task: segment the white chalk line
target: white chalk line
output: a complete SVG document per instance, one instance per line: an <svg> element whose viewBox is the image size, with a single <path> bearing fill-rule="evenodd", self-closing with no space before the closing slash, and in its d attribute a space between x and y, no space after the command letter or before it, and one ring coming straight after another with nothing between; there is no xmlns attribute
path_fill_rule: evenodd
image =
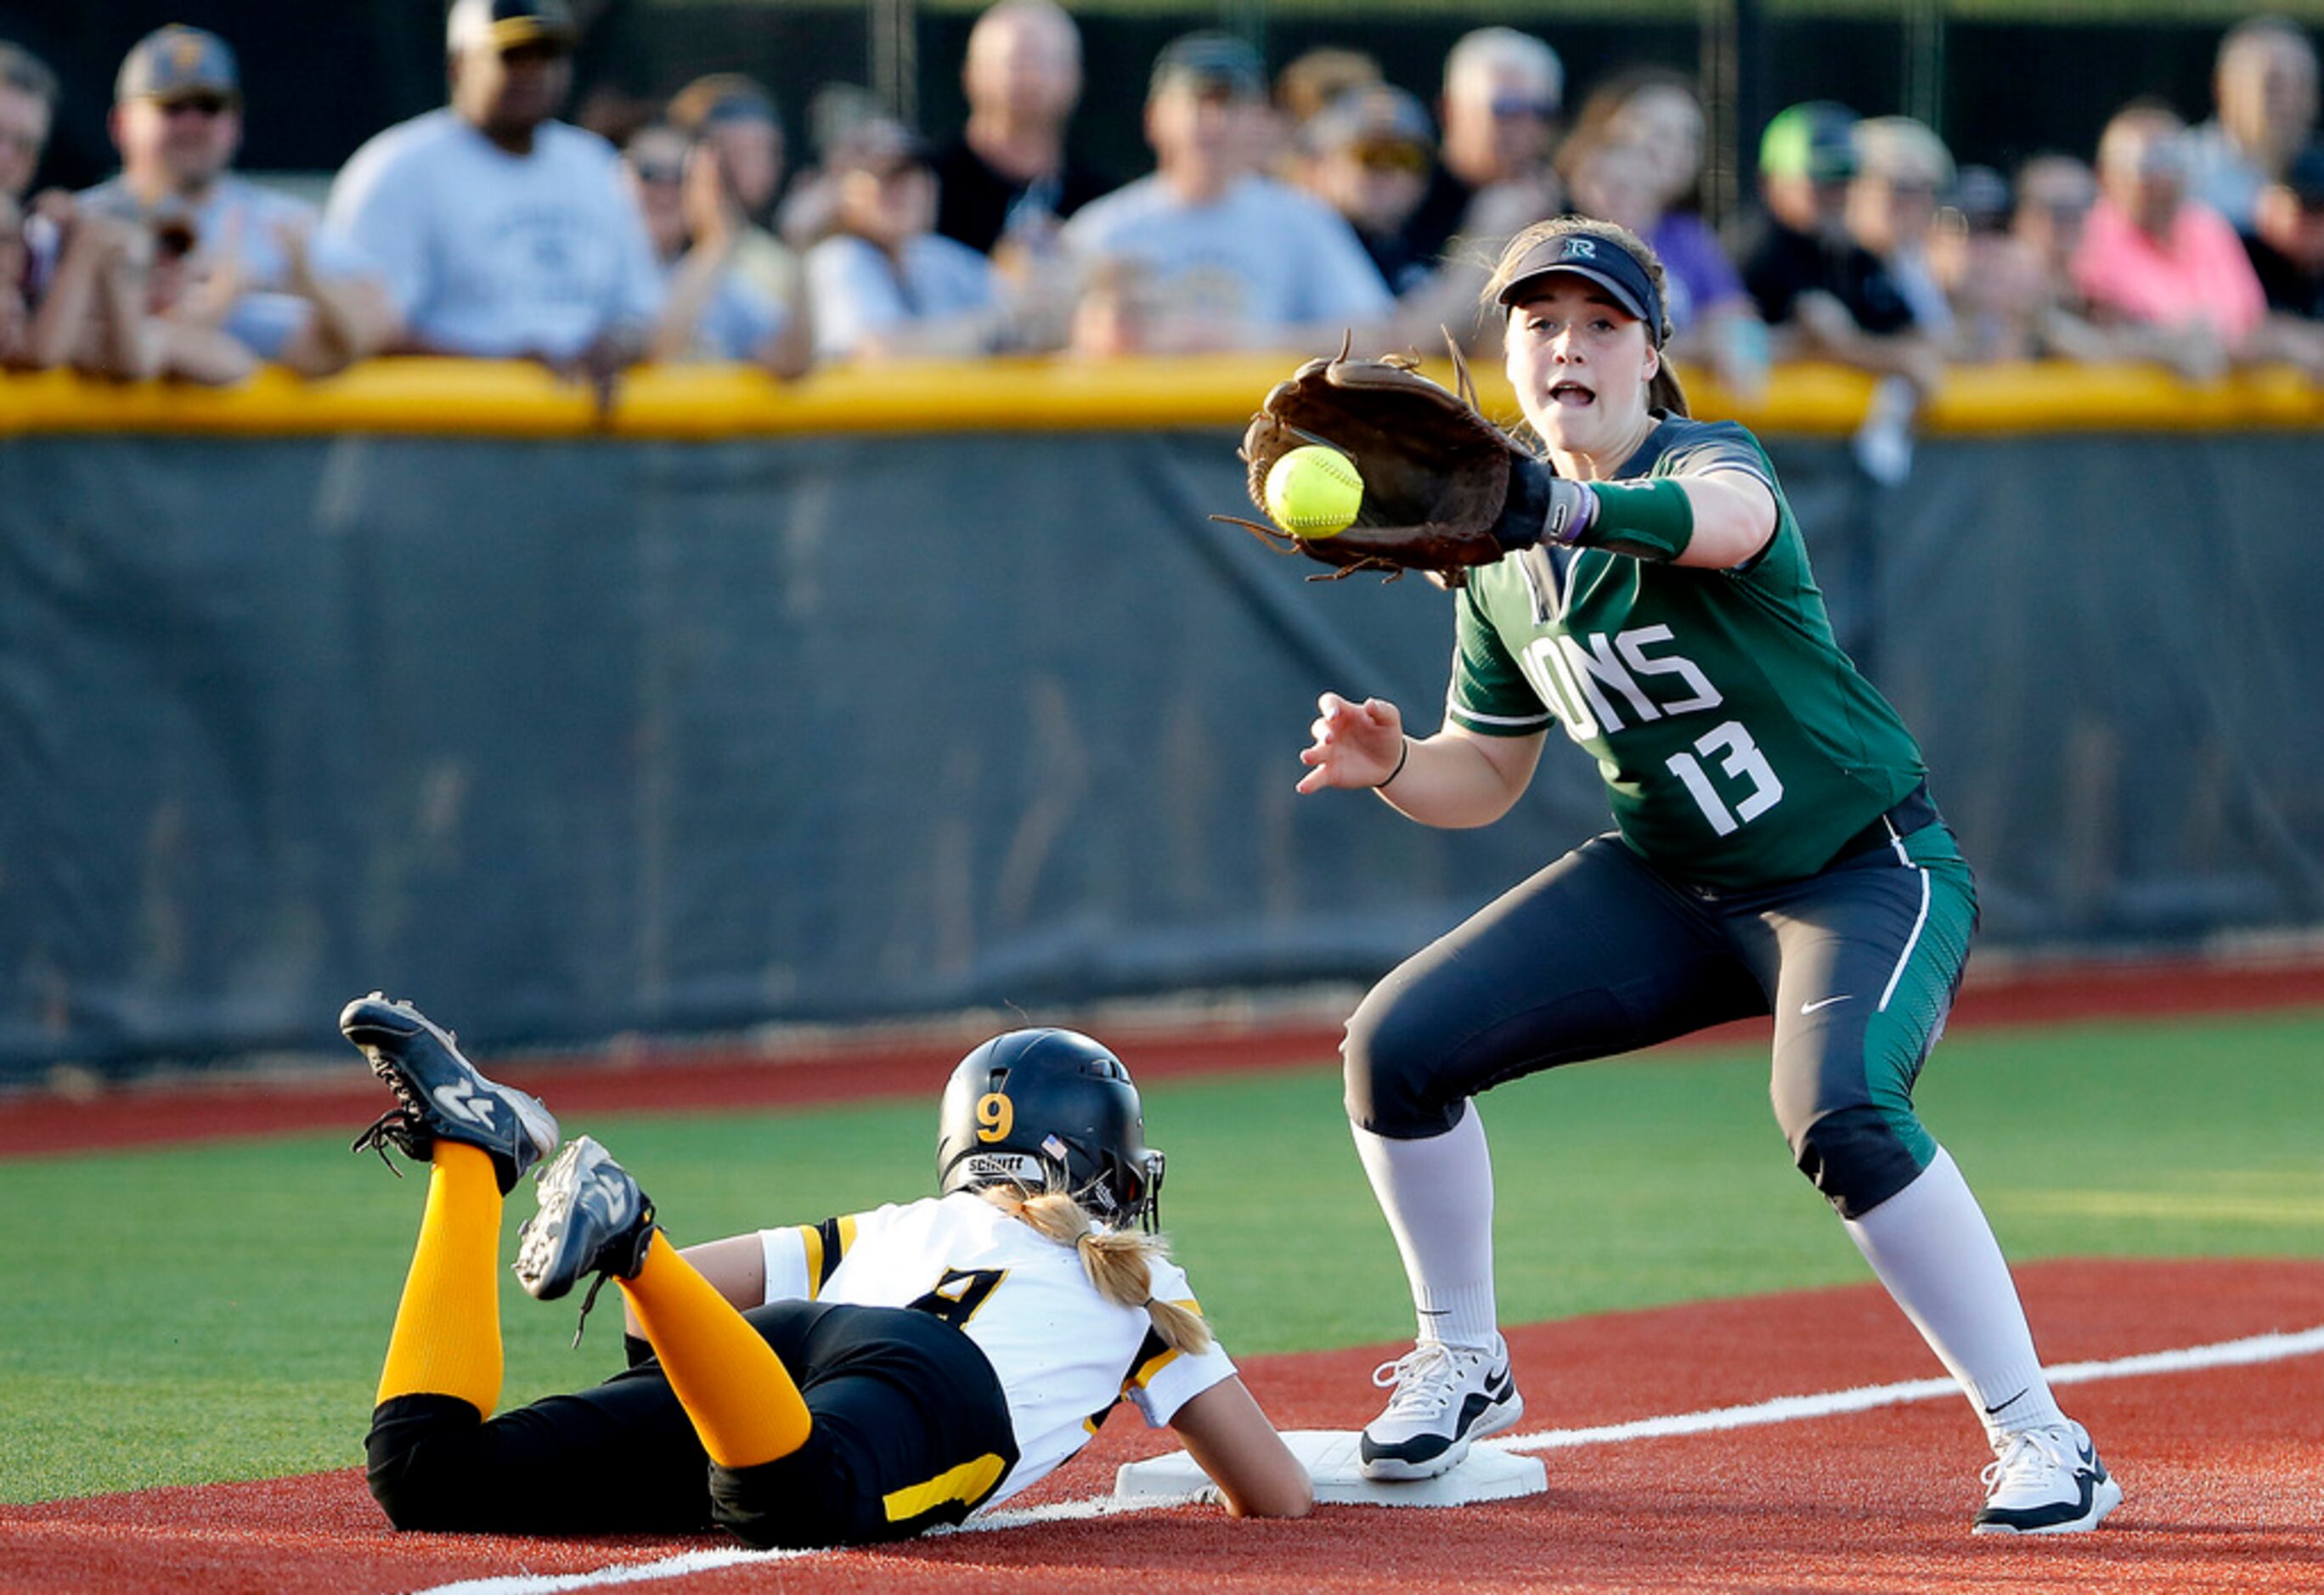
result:
<svg viewBox="0 0 2324 1595"><path fill-rule="evenodd" d="M1960 1395L1960 1387L1950 1378L1927 1378L1761 1401L1617 1424L1497 1437L1478 1443L1515 1452L1541 1452L1702 1434L1829 1417ZM618 1563L581 1574L503 1575L447 1583L420 1591L418 1595L543 1595L669 1579L739 1565L835 1554L826 1550L767 1551L737 1547L693 1551L643 1563ZM2299 1332L2270 1333L2181 1349L2051 1367L2049 1382L2059 1386L2260 1364L2324 1352L2324 1325ZM1200 1497L1093 1497L992 1512L949 1533L977 1533L1156 1510L1191 1503Z"/></svg>

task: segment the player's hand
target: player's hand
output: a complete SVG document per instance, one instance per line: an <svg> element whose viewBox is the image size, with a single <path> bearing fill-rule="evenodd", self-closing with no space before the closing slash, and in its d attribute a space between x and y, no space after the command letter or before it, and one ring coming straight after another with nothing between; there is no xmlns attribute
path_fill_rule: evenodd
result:
<svg viewBox="0 0 2324 1595"><path fill-rule="evenodd" d="M1319 715L1311 726L1312 744L1299 752L1301 761L1311 768L1297 784L1297 791L1309 793L1329 788L1377 788L1397 772L1406 753L1399 710L1392 703L1374 698L1357 705L1328 692L1319 699Z"/></svg>

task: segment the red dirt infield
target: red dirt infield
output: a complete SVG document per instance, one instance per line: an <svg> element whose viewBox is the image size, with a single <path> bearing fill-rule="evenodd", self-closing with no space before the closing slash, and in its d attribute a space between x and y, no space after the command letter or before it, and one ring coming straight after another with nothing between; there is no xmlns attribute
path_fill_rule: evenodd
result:
<svg viewBox="0 0 2324 1595"><path fill-rule="evenodd" d="M1971 1536L1983 1452L1973 1419L1954 1397L1722 1433L1547 1450L1548 1493L1512 1502L1424 1512L1327 1507L1305 1522L1236 1524L1199 1507L934 1537L895 1548L761 1561L651 1582L652 1590L1117 1591L1139 1587L1277 1592L1429 1588L1450 1590L2317 1590L2324 1574L2324 1353L2270 1362L2076 1383L2060 1391L2066 1407L2090 1427L2128 1499L2098 1534L2025 1541ZM543 1575L583 1573L733 1544L719 1538L557 1540L392 1534L352 1471L284 1480L0 1507L0 1589L410 1590L462 1579L511 1579L502 1589L550 1589ZM1875 1285L1612 1314L1511 1331L1530 1434L1935 1376L1933 1360ZM2034 1264L2019 1278L2046 1358L2058 1367L2324 1325L2324 1261L2098 1261ZM1251 1360L1245 1374L1273 1417L1286 1427L1353 1427L1370 1415L1377 1397L1365 1376L1388 1348ZM1109 1424L1085 1454L1013 1506L1104 1494L1117 1463L1167 1445L1126 1420Z"/></svg>

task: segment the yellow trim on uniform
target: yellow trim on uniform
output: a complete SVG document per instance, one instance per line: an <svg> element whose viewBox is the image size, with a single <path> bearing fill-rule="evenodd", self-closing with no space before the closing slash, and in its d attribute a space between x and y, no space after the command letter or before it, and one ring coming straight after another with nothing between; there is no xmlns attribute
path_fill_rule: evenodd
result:
<svg viewBox="0 0 2324 1595"><path fill-rule="evenodd" d="M805 1258L805 1268L807 1298L812 1301L818 1296L823 1277L823 1245L819 1226L797 1226L797 1231L802 1238Z"/></svg>
<svg viewBox="0 0 2324 1595"><path fill-rule="evenodd" d="M1132 1388L1145 1388L1158 1371L1181 1354L1176 1348L1167 1348L1132 1371L1124 1383L1125 1391Z"/></svg>
<svg viewBox="0 0 2324 1595"><path fill-rule="evenodd" d="M839 1241L839 1258L835 1260L835 1268L838 1260L843 1260L854 1245L857 1232L857 1221L854 1214L840 1216L837 1221Z"/></svg>
<svg viewBox="0 0 2324 1595"><path fill-rule="evenodd" d="M937 1507L955 1502L972 1507L991 1492L1008 1466L998 1454L988 1453L973 1461L959 1465L921 1484L888 1493L882 1502L888 1522L908 1521Z"/></svg>
<svg viewBox="0 0 2324 1595"><path fill-rule="evenodd" d="M743 364L644 367L623 379L611 412L600 416L587 390L528 363L403 357L377 359L313 383L272 367L232 389L85 380L65 371L0 375L0 434L149 433L254 437L370 433L513 438L610 438L688 440L817 434L1240 429L1264 393L1305 355L1297 351L1085 363L1025 358L834 367L788 385ZM1921 419L1923 434L2324 429L2324 390L2287 367L2239 372L2218 382L2190 385L2159 365L2040 364L1954 368ZM1703 372L1681 368L1698 416L1733 419L1770 436L1847 437L1863 421L1874 383L1866 373L1826 364L1790 364L1774 371L1765 393L1748 401L1723 390ZM1494 362L1479 363L1480 399L1489 416L1515 419L1514 395ZM1451 367L1439 360L1425 369L1448 382Z"/></svg>

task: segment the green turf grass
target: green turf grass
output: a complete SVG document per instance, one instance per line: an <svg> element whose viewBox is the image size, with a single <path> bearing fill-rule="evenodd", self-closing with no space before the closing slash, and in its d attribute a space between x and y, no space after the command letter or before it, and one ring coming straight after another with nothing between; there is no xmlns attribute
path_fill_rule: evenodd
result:
<svg viewBox="0 0 2324 1595"><path fill-rule="evenodd" d="M11 1288L0 1295L0 1499L23 1500L161 1484L255 1477L354 1463L424 1190L424 1174L399 1182L327 1136L0 1164L0 1211L10 1215ZM1947 1043L1921 1084L1923 1112L1967 1171L2012 1256L2323 1254L2324 1015L1973 1033ZM1499 1246L1504 1317L1518 1323L1627 1306L1862 1280L1862 1265L1819 1198L1793 1173L1766 1103L1764 1062L1756 1056L1697 1054L1578 1067L1502 1088L1485 1102L1499 1181ZM1229 1348L1244 1354L1397 1340L1411 1331L1395 1253L1347 1142L1334 1074L1323 1069L1160 1083L1147 1093L1149 1133L1171 1156L1164 1217ZM777 1114L617 1117L585 1124L641 1175L680 1243L918 1194L932 1178L933 1101ZM580 1352L567 1351L575 1305L531 1304L504 1280L510 1402L595 1379L619 1363L619 1304L608 1295ZM521 1187L508 1225L530 1211Z"/></svg>

